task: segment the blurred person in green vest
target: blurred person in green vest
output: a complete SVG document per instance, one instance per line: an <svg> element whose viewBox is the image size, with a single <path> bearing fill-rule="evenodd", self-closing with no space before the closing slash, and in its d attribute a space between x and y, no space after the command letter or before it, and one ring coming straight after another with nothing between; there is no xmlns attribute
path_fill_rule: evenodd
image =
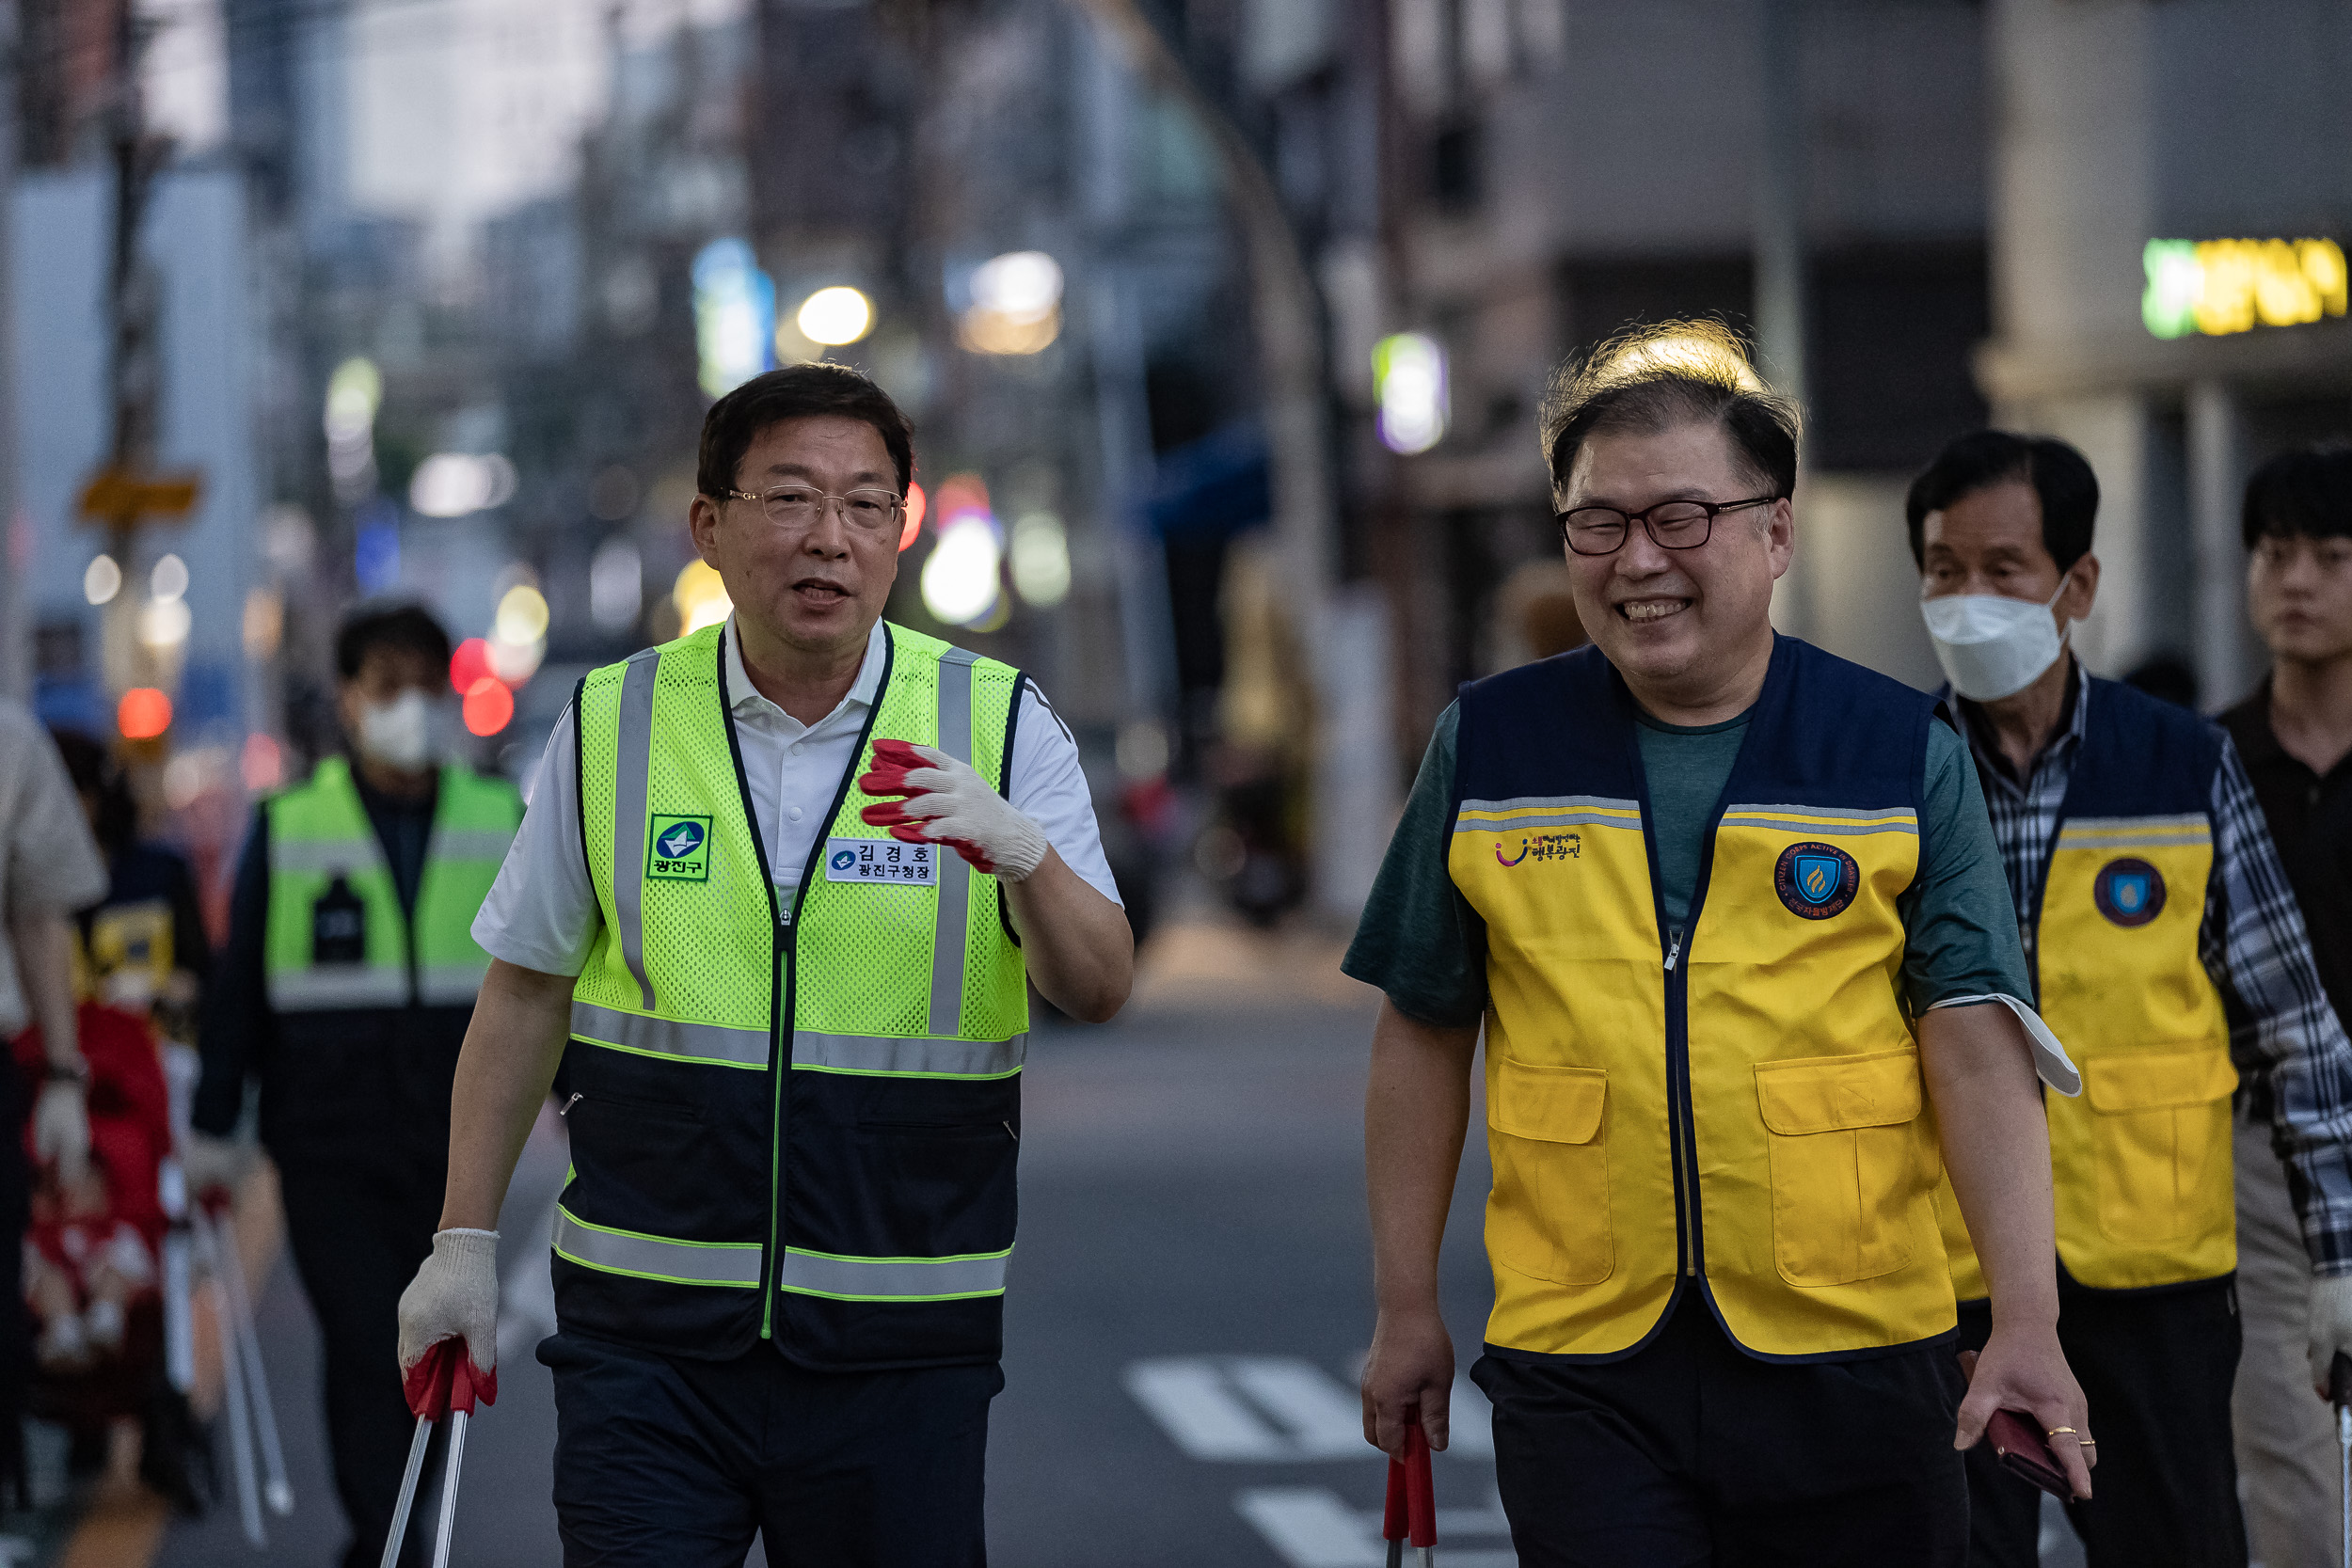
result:
<svg viewBox="0 0 2352 1568"><path fill-rule="evenodd" d="M412 1424L393 1360L398 1294L431 1248L444 1183L454 1066L489 959L469 930L523 815L516 790L437 754L451 645L445 630L421 607L362 608L337 636L338 707L351 753L323 759L309 780L262 803L235 874L228 943L203 1001L189 1176L199 1191L234 1181L244 1164L238 1133L248 1078L260 1080L259 1136L278 1168L293 1259L321 1328L326 1414L337 1489L352 1530L346 1564L378 1562L402 1474Z"/></svg>

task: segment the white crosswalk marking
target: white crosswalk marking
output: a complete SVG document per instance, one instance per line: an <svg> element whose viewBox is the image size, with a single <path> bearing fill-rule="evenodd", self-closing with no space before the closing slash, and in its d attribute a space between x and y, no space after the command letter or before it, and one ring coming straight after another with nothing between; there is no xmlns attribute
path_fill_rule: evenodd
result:
<svg viewBox="0 0 2352 1568"><path fill-rule="evenodd" d="M1353 1460L1372 1457L1362 1434L1359 1399L1356 1391L1311 1361L1296 1357L1251 1356L1162 1357L1131 1364L1124 1376L1127 1388L1185 1453L1198 1460L1224 1463L1269 1463ZM1492 1457L1491 1407L1468 1378L1457 1378L1453 1388L1449 1454L1482 1461Z"/></svg>
<svg viewBox="0 0 2352 1568"><path fill-rule="evenodd" d="M1386 1554L1380 1537L1382 1513L1352 1509L1339 1495L1322 1488L1263 1488L1245 1491L1235 1498L1235 1507L1290 1568L1382 1568ZM1440 1509L1436 1518L1439 1558L1448 1568L1517 1568L1518 1558L1506 1544L1498 1549L1489 1543L1508 1537L1508 1527L1498 1502L1480 1509ZM1481 1539L1479 1545L1464 1550L1454 1544L1466 1536Z"/></svg>

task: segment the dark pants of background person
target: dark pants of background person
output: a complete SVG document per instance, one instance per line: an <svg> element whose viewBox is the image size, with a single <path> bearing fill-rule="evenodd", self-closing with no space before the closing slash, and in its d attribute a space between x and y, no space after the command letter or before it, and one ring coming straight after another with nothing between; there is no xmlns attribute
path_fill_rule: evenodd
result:
<svg viewBox="0 0 2352 1568"><path fill-rule="evenodd" d="M553 1370L558 1420L554 1496L567 1568L739 1568L756 1534L772 1568L984 1568L983 1484L989 1403L1004 1384L996 1364L865 1373L820 1373L795 1367L766 1343L731 1361L681 1360L571 1333L543 1340L537 1356Z"/></svg>
<svg viewBox="0 0 2352 1568"><path fill-rule="evenodd" d="M2084 1544L2090 1568L2244 1568L2249 1560L2233 1457L2231 1401L2242 1335L2232 1281L2225 1278L2174 1290L2141 1292L2099 1292L2061 1280L2058 1333L2065 1356L2086 1396L2098 1458L2091 1502L2069 1504L2069 1516ZM1972 1511L1970 1568L2033 1568L2038 1561L2040 1495L2003 1471L1986 1446L1968 1453ZM1989 1307L1980 1300L1961 1307L1963 1344L1979 1349L1990 1332Z"/></svg>
<svg viewBox="0 0 2352 1568"><path fill-rule="evenodd" d="M443 1199L446 1158L415 1153L407 1159L380 1147L352 1149L342 1160L280 1155L279 1173L290 1251L320 1331L326 1426L336 1488L353 1535L343 1560L347 1568L377 1568L414 1430L397 1363L397 1301L429 1253ZM423 1561L426 1530L412 1525L403 1561Z"/></svg>
<svg viewBox="0 0 2352 1568"><path fill-rule="evenodd" d="M1952 1434L1963 1385L1949 1340L1858 1360L1767 1364L1734 1345L1703 1302L1688 1291L1659 1336L1635 1354L1608 1364L1529 1363L1482 1356L1470 1374L1494 1405L1493 1430L1500 1488L1521 1568L1759 1568L1763 1565L1958 1568L1967 1548L1967 1490Z"/></svg>

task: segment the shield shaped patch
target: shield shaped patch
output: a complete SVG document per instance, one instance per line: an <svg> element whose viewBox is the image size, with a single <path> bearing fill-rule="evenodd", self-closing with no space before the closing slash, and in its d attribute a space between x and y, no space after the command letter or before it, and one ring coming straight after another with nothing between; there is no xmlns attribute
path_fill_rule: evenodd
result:
<svg viewBox="0 0 2352 1568"><path fill-rule="evenodd" d="M1810 842L1791 846L1778 857L1774 871L1775 892L1786 908L1804 919L1828 919L1841 912L1851 905L1858 889L1858 864L1850 855L1831 845Z"/></svg>

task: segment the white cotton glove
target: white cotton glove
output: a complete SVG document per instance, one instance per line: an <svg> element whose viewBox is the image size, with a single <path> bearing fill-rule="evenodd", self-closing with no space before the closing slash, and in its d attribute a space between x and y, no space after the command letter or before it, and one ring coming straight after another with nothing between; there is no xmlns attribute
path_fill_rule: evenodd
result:
<svg viewBox="0 0 2352 1568"><path fill-rule="evenodd" d="M84 1084L71 1079L53 1079L44 1083L37 1099L33 1118L34 1150L39 1161L54 1162L67 1180L77 1180L87 1165L90 1148L90 1136Z"/></svg>
<svg viewBox="0 0 2352 1568"><path fill-rule="evenodd" d="M859 778L859 789L871 796L904 796L904 800L886 800L865 808L861 817L870 825L889 828L893 836L905 842L947 844L976 869L1016 883L1026 879L1041 864L1050 847L1044 833L1035 821L1012 807L969 766L934 748L883 738L874 743L874 769Z"/></svg>
<svg viewBox="0 0 2352 1568"><path fill-rule="evenodd" d="M2352 1275L2315 1276L2309 1300L2307 1349L2313 1386L2323 1399L2330 1398L2329 1378L2332 1361L2338 1354L2352 1357ZM2340 1391L2341 1397L2352 1400L2352 1386Z"/></svg>
<svg viewBox="0 0 2352 1568"><path fill-rule="evenodd" d="M215 1190L233 1191L240 1186L254 1163L253 1148L232 1138L220 1137L190 1130L181 1151L181 1163L188 1192L199 1196Z"/></svg>
<svg viewBox="0 0 2352 1568"><path fill-rule="evenodd" d="M495 1373L499 1292L496 1231L454 1227L435 1233L432 1253L400 1298L398 1308L398 1359L405 1380L435 1344L453 1338L463 1339L469 1358L484 1378Z"/></svg>

